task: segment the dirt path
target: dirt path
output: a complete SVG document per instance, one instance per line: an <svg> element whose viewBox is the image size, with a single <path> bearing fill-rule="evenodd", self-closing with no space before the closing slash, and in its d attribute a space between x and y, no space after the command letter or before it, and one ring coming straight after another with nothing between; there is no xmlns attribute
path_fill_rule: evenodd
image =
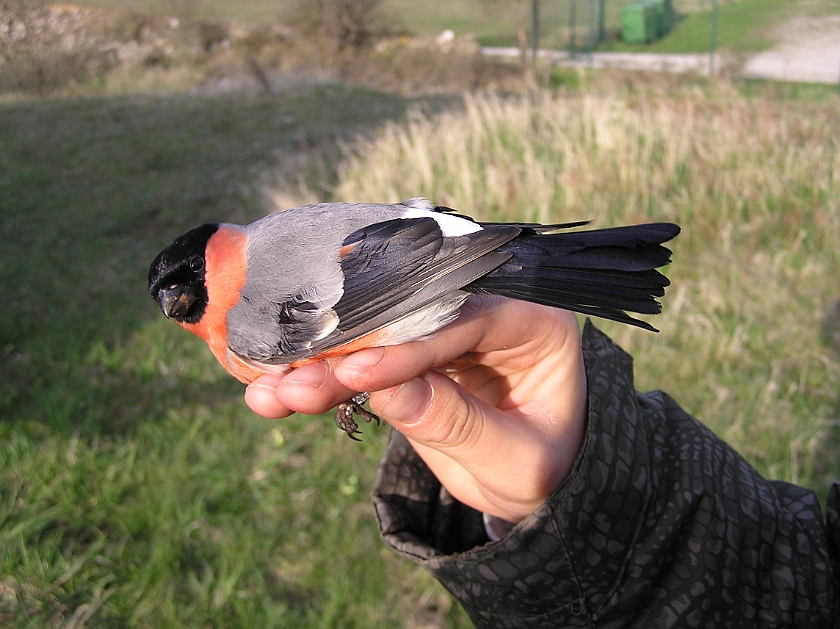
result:
<svg viewBox="0 0 840 629"><path fill-rule="evenodd" d="M791 20L777 30L776 35L780 43L772 50L759 53L745 63L743 70L745 76L768 78L783 80L822 83L837 83L840 79L840 16L828 16L819 19L800 17Z"/></svg>

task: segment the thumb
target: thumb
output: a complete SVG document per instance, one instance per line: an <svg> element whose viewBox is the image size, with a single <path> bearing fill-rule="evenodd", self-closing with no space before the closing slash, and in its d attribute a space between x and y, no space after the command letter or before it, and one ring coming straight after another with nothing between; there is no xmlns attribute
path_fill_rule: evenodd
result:
<svg viewBox="0 0 840 629"><path fill-rule="evenodd" d="M432 370L399 386L374 393L370 398L372 410L407 437L438 479L456 499L480 511L517 522L537 508L559 481L550 472L553 453L546 451L544 438L528 429L527 421L511 421L503 412L486 404L446 376Z"/></svg>
<svg viewBox="0 0 840 629"><path fill-rule="evenodd" d="M398 386L373 393L370 399L371 406L375 413L413 441L438 450L458 449L457 459L466 455L466 450L477 444L488 420L495 410L481 402L451 379L434 371L429 371Z"/></svg>

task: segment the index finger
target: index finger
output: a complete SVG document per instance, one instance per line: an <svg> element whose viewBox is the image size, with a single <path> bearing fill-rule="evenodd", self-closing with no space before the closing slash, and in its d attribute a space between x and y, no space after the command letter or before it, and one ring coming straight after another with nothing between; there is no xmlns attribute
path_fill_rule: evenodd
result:
<svg viewBox="0 0 840 629"><path fill-rule="evenodd" d="M471 353L485 355L490 352L518 348L528 344L528 360L533 361L538 352L533 339L541 339L536 345L543 347L563 342L563 334L557 334L563 328L554 321L545 326L547 317L555 317L561 311L519 301L491 296L471 296L455 321L426 339L399 345L365 349L338 360L334 366L334 376L348 388L361 391L375 391L398 385L435 368L446 366ZM577 330L576 319L571 315L573 324Z"/></svg>

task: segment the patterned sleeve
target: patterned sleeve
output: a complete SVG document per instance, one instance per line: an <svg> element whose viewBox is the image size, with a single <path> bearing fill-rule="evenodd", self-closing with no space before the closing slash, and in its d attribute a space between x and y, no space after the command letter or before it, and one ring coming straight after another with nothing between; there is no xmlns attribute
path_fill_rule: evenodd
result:
<svg viewBox="0 0 840 629"><path fill-rule="evenodd" d="M489 542L481 514L452 499L401 435L394 433L376 479L373 498L383 538L399 553L429 569L462 604L477 628L632 627L838 627L836 566L840 537L840 488L831 488L825 526L815 494L803 488L763 479L741 457L663 393L638 394L633 388L631 358L587 322L583 339L589 398L588 425L583 448L569 477L540 508L497 542Z"/></svg>

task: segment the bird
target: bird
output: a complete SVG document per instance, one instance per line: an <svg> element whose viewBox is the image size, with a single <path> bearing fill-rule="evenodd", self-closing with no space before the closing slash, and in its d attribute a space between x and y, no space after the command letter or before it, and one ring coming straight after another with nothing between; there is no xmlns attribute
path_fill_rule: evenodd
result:
<svg viewBox="0 0 840 629"><path fill-rule="evenodd" d="M450 208L436 205L423 197L396 203L331 202L308 205L269 214L249 224L205 223L178 236L151 263L148 276L149 292L165 316L205 341L222 367L245 384L266 373L284 374L297 367L326 358L342 356L369 347L393 345L426 338L455 319L469 294L493 294L579 312L655 331L655 327L627 313L658 314L668 279L656 269L671 263L671 251L663 245L681 232L677 224L662 222L582 230L589 220L554 224L477 221ZM359 432L355 414L368 421L380 419L362 407L368 396L363 392L337 407L336 424L354 440Z"/></svg>

